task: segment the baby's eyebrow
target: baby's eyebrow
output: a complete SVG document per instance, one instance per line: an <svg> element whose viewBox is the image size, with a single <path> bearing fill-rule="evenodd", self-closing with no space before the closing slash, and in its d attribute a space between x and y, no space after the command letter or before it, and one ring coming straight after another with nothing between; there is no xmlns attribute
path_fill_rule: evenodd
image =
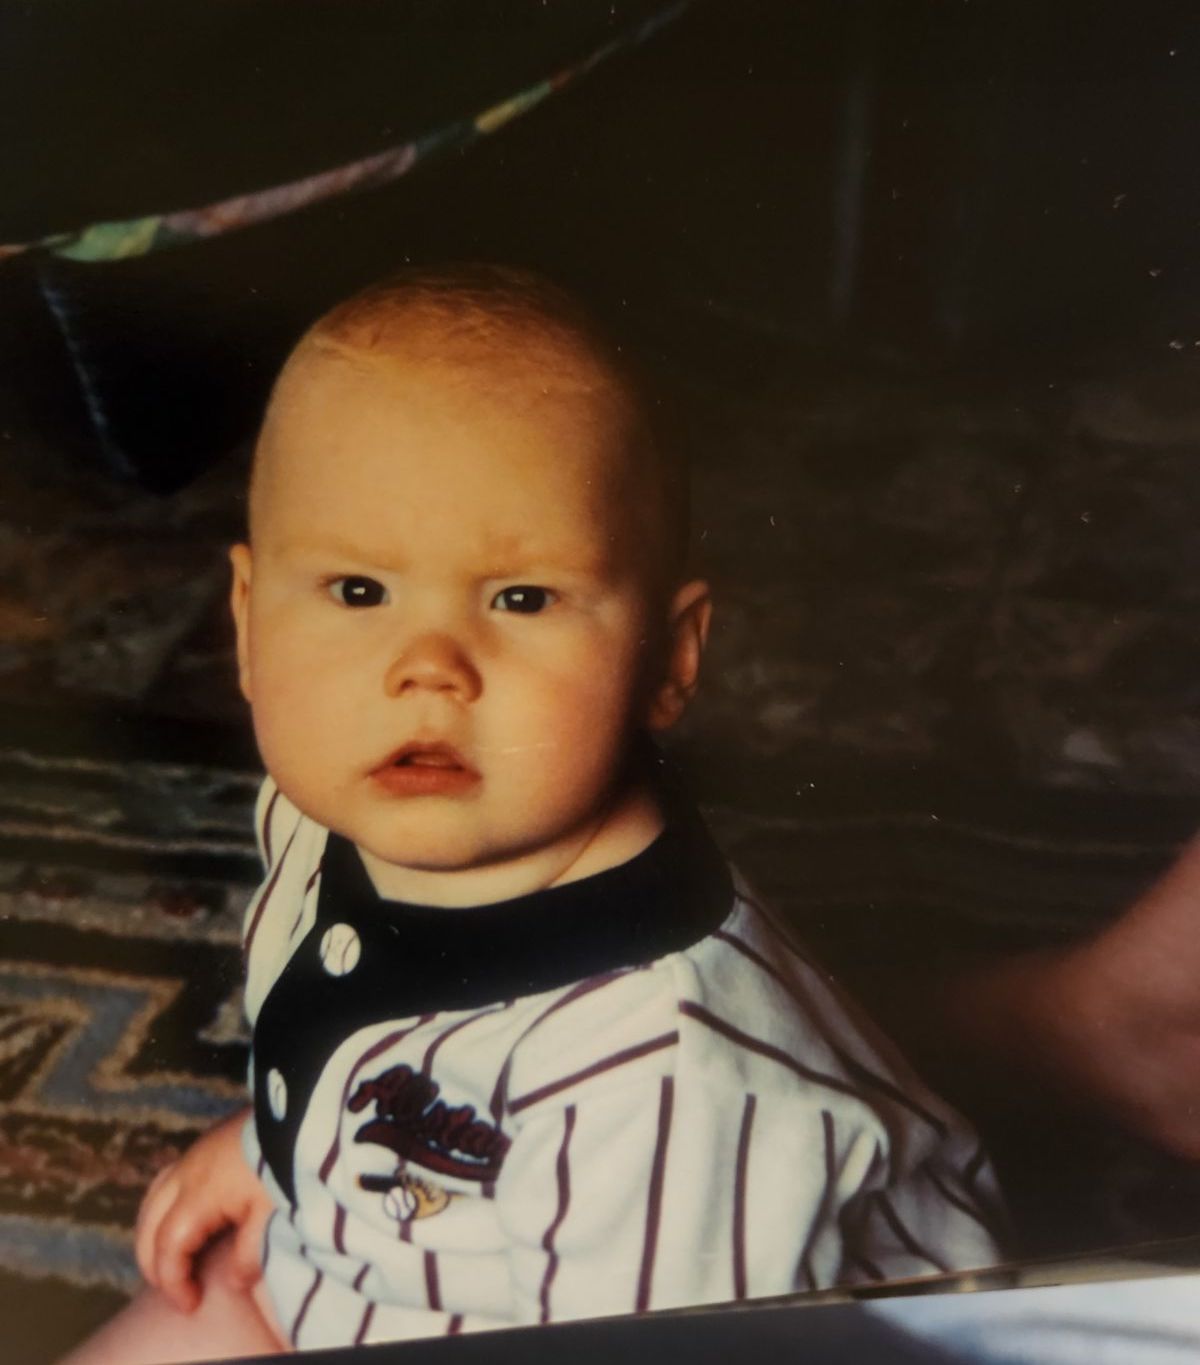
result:
<svg viewBox="0 0 1200 1365"><path fill-rule="evenodd" d="M498 577L509 577L515 574L537 571L549 574L567 573L584 577L606 577L612 572L619 558L616 545L601 541L589 544L573 540L555 541L550 535L542 539L536 535L529 537L505 536L484 547L483 561L489 566L489 571Z"/></svg>
<svg viewBox="0 0 1200 1365"><path fill-rule="evenodd" d="M475 554L468 553L459 568L478 578L529 582L557 579L607 581L618 575L622 559L615 547L604 543L585 545L506 537L500 542L478 546ZM318 526L282 537L270 547L274 553L321 565L326 568L403 575L413 564L412 557L396 546L364 546L360 541L335 532L323 534ZM478 567L469 571L471 561Z"/></svg>
<svg viewBox="0 0 1200 1365"><path fill-rule="evenodd" d="M406 565L402 557L394 553L378 555L359 542L339 535L325 535L317 531L287 536L280 539L275 547L277 551L284 554L340 561L360 567L371 567L393 571L402 571Z"/></svg>
<svg viewBox="0 0 1200 1365"><path fill-rule="evenodd" d="M589 580L606 579L613 574L615 567L613 560L608 555L552 555L541 553L528 556L493 560L487 567L485 577L512 580L521 579L532 582L559 579L584 579Z"/></svg>

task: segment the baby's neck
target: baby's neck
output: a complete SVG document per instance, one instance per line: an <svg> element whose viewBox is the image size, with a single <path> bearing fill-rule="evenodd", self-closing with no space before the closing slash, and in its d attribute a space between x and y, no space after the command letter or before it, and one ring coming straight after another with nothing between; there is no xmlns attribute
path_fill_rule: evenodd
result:
<svg viewBox="0 0 1200 1365"><path fill-rule="evenodd" d="M538 848L498 862L451 870L431 870L390 864L360 847L359 854L377 892L385 898L420 905L460 908L492 904L586 878L627 862L650 845L665 825L659 803L649 787L637 784L623 791L590 819L548 847Z"/></svg>

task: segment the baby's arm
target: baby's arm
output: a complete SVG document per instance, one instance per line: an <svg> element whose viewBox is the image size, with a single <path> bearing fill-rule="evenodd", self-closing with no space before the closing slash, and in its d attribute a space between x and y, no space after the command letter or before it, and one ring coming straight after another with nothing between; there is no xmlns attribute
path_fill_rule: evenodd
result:
<svg viewBox="0 0 1200 1365"><path fill-rule="evenodd" d="M541 1106L512 1142L497 1191L498 1209L509 1243L517 1321L541 1322L741 1300L867 1281L994 1265L1000 1256L979 1196L992 1190L990 1173L965 1140L951 1162L931 1135L912 1133L904 1150L929 1137L929 1157L908 1171L901 1153L888 1153L888 1131L870 1110L837 1091L789 1089L756 1094L673 1075L581 1096L574 1104Z"/></svg>
<svg viewBox="0 0 1200 1365"><path fill-rule="evenodd" d="M197 1308L201 1292L192 1272L197 1257L208 1241L229 1226L237 1229L232 1260L233 1275L246 1288L259 1277L263 1228L273 1206L259 1179L246 1163L241 1146L241 1133L249 1111L241 1111L205 1134L178 1160L159 1173L147 1191L139 1213L135 1242L138 1264L146 1281L185 1313Z"/></svg>

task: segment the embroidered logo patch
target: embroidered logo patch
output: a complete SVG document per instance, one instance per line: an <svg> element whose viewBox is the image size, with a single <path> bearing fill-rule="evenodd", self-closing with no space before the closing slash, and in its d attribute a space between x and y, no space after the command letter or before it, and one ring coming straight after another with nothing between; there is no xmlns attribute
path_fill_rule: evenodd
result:
<svg viewBox="0 0 1200 1365"><path fill-rule="evenodd" d="M378 1144L390 1150L400 1159L436 1173L482 1183L497 1179L510 1141L496 1126L478 1118L472 1105L450 1106L439 1098L440 1088L433 1080L403 1063L359 1085L347 1104L351 1112L360 1113L373 1101L376 1115L356 1131L355 1142ZM364 1177L363 1184L371 1180L374 1187L382 1187L376 1177Z"/></svg>
<svg viewBox="0 0 1200 1365"><path fill-rule="evenodd" d="M401 1166L390 1176L363 1174L358 1181L363 1189L384 1194L383 1208L386 1213L400 1223L432 1216L446 1208L455 1196L438 1185L414 1175Z"/></svg>

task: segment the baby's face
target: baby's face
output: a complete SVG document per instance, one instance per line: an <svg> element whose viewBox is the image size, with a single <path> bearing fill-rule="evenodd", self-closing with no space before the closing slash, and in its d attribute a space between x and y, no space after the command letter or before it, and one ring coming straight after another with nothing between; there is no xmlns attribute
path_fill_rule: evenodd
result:
<svg viewBox="0 0 1200 1365"><path fill-rule="evenodd" d="M528 386L491 395L447 372L315 355L293 363L261 439L252 550L235 549L235 602L242 676L264 762L281 788L305 813L356 842L385 893L387 866L434 872L499 865L567 840L611 798L632 734L645 720L647 661L661 625L626 515L631 482L596 403L575 392Z"/></svg>

